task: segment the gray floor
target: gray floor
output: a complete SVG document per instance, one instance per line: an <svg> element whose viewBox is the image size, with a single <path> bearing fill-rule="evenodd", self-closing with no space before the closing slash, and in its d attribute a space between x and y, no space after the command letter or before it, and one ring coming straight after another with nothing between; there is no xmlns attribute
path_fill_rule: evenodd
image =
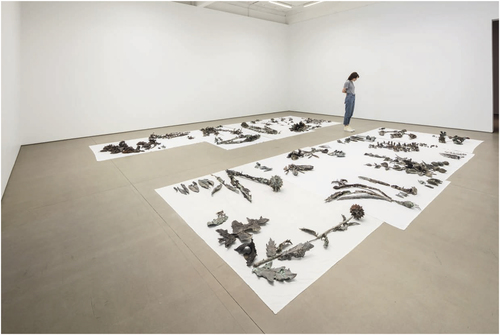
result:
<svg viewBox="0 0 500 335"><path fill-rule="evenodd" d="M96 161L88 145L149 136L152 131L159 133L199 129L203 127L252 120L255 116L41 144L22 147L2 201L2 333L383 333L499 333L499 323L498 196L499 158L498 133L486 133L354 119L352 123L358 133L382 126L438 134L440 130L485 141L475 151L475 157L450 178L451 184L419 216L404 232L385 223L324 275L276 315L268 308L222 259L205 244L154 190L181 181L308 146L346 137L341 126L328 127L306 134L227 151L205 143L101 162ZM262 118L290 115L318 117L341 122L340 117L285 112L258 116Z"/></svg>

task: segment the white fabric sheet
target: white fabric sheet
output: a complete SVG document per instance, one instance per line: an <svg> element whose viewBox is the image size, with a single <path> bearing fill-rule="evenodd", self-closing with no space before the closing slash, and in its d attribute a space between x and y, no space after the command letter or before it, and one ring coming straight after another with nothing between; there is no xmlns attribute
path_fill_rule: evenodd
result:
<svg viewBox="0 0 500 335"><path fill-rule="evenodd" d="M247 122L249 125L263 128L266 125L271 128L279 132L278 134L271 134L255 132L253 133L258 133L262 136L267 137L273 139L280 139L298 135L305 133L303 132L295 132L290 130L290 127L295 123L303 122L311 126L317 126L312 123L306 123L307 118L297 117L292 117L288 117L280 118L274 118L275 122L272 122L271 119L258 120L252 120L256 123L252 123L252 121ZM320 127L339 125L340 123L331 121L321 123ZM226 127L240 128L244 129L246 128L242 128L241 123L237 124L230 124ZM314 129L309 131L314 131ZM247 130L252 131L248 129Z"/></svg>
<svg viewBox="0 0 500 335"><path fill-rule="evenodd" d="M441 152L458 150L459 151L468 153L472 153L478 145L480 145L483 141L471 139L467 139L460 145L455 144L448 136L452 136L452 137L456 135L461 136L459 133L451 133L447 134L446 139L446 143L439 143L439 134L433 134L417 132L412 131L408 129L407 133L411 133L418 136L414 139L410 139L408 135L404 135L402 138L396 138L392 139L389 132L383 136L379 136L379 129L375 129L361 134L358 135L364 136L368 135L377 137L379 141L395 141L408 143L412 142L421 143L425 143L429 145L436 145ZM392 129L388 128L384 130L387 131L402 130L400 129Z"/></svg>
<svg viewBox="0 0 500 335"><path fill-rule="evenodd" d="M159 151L181 146L190 145L198 143L204 142L205 140L201 131L200 130L190 131L190 132L187 136L183 136L170 139L159 139L156 141L162 144L158 146L149 150L145 150L144 152L124 154L120 153L116 154L112 154L109 152L100 152L103 148L109 144L118 145L121 141L107 143L89 146L95 155L97 161L103 161L111 159L119 158L142 154ZM128 145L135 148L137 143L142 141L149 142L148 137L136 139L126 140L125 141ZM188 135L194 137L194 139L188 139ZM165 149L160 147L165 146Z"/></svg>
<svg viewBox="0 0 500 335"><path fill-rule="evenodd" d="M341 150L345 152L345 157L330 156L316 151L316 157L291 160L287 153L259 161L261 165L274 169L267 172L257 168L254 162L230 169L257 177L268 178L278 174L285 182L280 192L273 192L270 187L237 176L241 184L251 190L252 203L224 187L212 197L210 190L200 188L200 192L183 195L173 189L173 185L157 189L158 193L215 252L230 265L269 307L274 313L278 312L384 222L404 230L449 183L446 179L474 156L471 151L458 161L441 156L442 148L421 147L420 152L395 152L391 150L369 148L370 142L360 142L340 143L333 141L315 147L326 146L330 152ZM356 203L363 206L365 213L360 225L351 227L346 232L329 234L330 246L324 250L321 241L314 241L314 247L303 259L288 261L273 261L273 267L285 266L298 275L295 279L289 282L269 284L266 279L256 277L246 263L243 257L233 250L240 245L239 241L227 249L218 242L219 235L215 230L221 228L232 232L231 224L233 219L246 224L246 217L256 219L262 216L271 220L254 237L258 255L256 261L265 257L265 245L271 237L278 244L290 238L294 244L311 240L311 236L298 229L304 227L321 233L340 222L342 214L348 216L351 205ZM376 169L365 164L382 163L383 159L366 156L365 152L393 158L398 157L410 158L416 162L448 161L445 173L436 173L433 177L441 180L442 184L431 189L420 184L419 180L427 181L428 177L394 170ZM420 209L408 208L393 202L370 199L362 199L325 202L326 198L336 191L332 182L347 178L349 184L362 184L377 188L395 200L404 201L409 200L419 205ZM419 194L401 198L395 195L401 191L388 186L373 183L359 178L359 175L406 188L416 186ZM312 171L306 171L295 176L290 171L287 175L284 169L291 164L315 166ZM210 228L206 224L217 217L215 213L222 210L230 217L222 226ZM186 186L201 178L208 178L219 184L213 176L205 176L183 182ZM224 170L216 174L229 184L230 180ZM371 135L382 141L376 129L361 135ZM311 147L301 149L311 152Z"/></svg>
<svg viewBox="0 0 500 335"><path fill-rule="evenodd" d="M152 149L137 153L124 154L120 153L116 154L112 154L108 152L99 152L108 144L118 145L121 140L116 142L100 144L89 147L95 155L97 161L102 161L111 159L131 156L163 150L181 146L205 142L215 145L226 150L230 150L265 142L274 139L278 139L301 134L299 133L290 131L289 128L293 123L297 123L301 121L305 122L305 118L290 116L275 119L280 123L271 126L281 133L275 135L263 134L246 129L241 127L241 124L237 124L223 125L223 129L231 130L236 129L241 129L244 135L248 135L257 134L261 135L259 139L251 142L245 142L237 144L225 144L217 145L215 142L215 135L203 136L201 130L190 131L188 136L195 137L190 140L186 136L178 137L170 140L164 139L158 139L161 145ZM223 140L227 140L236 137L236 135L221 130L218 136ZM129 146L136 147L136 143L141 141L148 142L148 138L141 138L137 139L125 140ZM267 123L272 121L270 119L255 121L255 125L262 127ZM340 124L335 122L325 122L320 126L330 126ZM165 145L165 149L160 147Z"/></svg>
<svg viewBox="0 0 500 335"><path fill-rule="evenodd" d="M217 137L224 141L232 139L237 138L238 135L233 134L229 132L220 132L219 135L212 134L203 138L205 142L206 142L226 150L231 150L256 144L266 142L273 139L261 135L258 139L250 142L245 142L233 144L216 144L215 139ZM258 133L240 127L238 128L237 125L224 125L224 128L230 129L241 129L243 135L254 135Z"/></svg>
<svg viewBox="0 0 500 335"><path fill-rule="evenodd" d="M321 195L324 209L336 202L346 202L350 204L358 203L365 208L365 212L400 229L405 229L418 215L449 183L443 179L443 183L431 189L419 184L418 180L427 180L428 178L400 171L375 169L372 167L364 166L364 162L374 158L364 156L363 150L354 151L349 149L361 143L350 143L346 147L334 142L330 142L331 151L343 149L347 157L335 157L320 153L315 154L320 158L302 158L293 161L285 154L259 161L263 165L271 168L288 182L293 183L316 194ZM347 179L348 184L361 184L374 187L379 189L393 199L403 201L409 200L417 204L422 210L410 209L398 204L380 200L369 199L349 200L335 200L331 202L325 203L325 199L339 190L333 189L332 181L336 181L341 179ZM395 196L401 191L383 185L371 183L358 178L362 176L407 188L414 186L418 189L418 194L402 198ZM300 173L295 177L290 171L286 176L283 169L290 164L315 166L313 170ZM310 151L310 147L303 150ZM358 189L348 188L352 191Z"/></svg>
<svg viewBox="0 0 500 335"><path fill-rule="evenodd" d="M275 282L271 284L264 278L260 278L252 273L252 267L247 267L244 257L233 250L240 245L239 240L229 248L218 242L219 235L215 229L225 229L232 233L231 223L235 220L247 224L247 218L257 219L261 216L270 220L258 233L254 233L253 238L257 251L256 261L266 258L266 245L271 237L278 244L290 238L294 245L311 240L313 236L298 230L303 227L322 233L342 221L341 213L349 217L349 204L339 203L324 206L321 196L286 181L280 192L273 192L271 187L238 177L241 184L250 189L253 199L251 204L240 194L236 194L224 187L211 197L211 190L201 189L199 193L192 192L188 195L183 195L175 191L172 185L155 190L218 255L246 282L274 313L278 312L342 258L379 226L383 222L369 215L359 220L360 225L351 226L347 231L328 234L330 245L325 249L321 240L313 242L314 248L308 251L304 258L287 261L274 260L272 266L276 267L285 266L298 276L289 282ZM257 176L269 178L272 174L254 168L252 163L233 169ZM207 222L217 217L216 212L223 210L230 217L225 223L217 227L207 227ZM224 171L215 174L229 183L229 179ZM216 179L211 176L204 176L214 181L218 185ZM193 181L183 182L186 186Z"/></svg>

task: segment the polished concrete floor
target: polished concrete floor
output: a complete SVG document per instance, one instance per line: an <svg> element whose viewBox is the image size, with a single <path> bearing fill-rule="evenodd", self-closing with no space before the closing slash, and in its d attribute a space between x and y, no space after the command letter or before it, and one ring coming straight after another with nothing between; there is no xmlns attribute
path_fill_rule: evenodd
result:
<svg viewBox="0 0 500 335"><path fill-rule="evenodd" d="M440 130L485 141L475 151L475 157L450 178L451 183L419 216L405 231L384 224L275 316L271 311L221 258L207 246L155 191L155 189L213 172L347 136L339 125L292 137L227 151L206 143L100 162L96 161L88 145L149 136L150 132L160 133L191 130L254 119L291 115L316 117L341 122L341 117L286 112L48 143L22 147L2 200L2 333L499 333L499 327L499 182L499 158L498 133L487 133L353 119L356 134L382 126L438 134Z"/></svg>

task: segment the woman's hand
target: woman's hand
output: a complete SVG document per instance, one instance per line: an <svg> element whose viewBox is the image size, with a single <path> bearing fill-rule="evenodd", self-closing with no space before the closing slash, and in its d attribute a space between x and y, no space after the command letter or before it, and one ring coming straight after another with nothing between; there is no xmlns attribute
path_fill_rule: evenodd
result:
<svg viewBox="0 0 500 335"><path fill-rule="evenodd" d="M343 88L342 91L342 93L347 93L346 90L346 88Z"/></svg>

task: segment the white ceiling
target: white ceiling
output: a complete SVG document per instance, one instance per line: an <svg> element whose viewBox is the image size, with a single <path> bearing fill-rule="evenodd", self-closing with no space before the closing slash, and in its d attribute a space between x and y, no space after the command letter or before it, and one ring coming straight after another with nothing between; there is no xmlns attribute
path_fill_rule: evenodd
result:
<svg viewBox="0 0 500 335"><path fill-rule="evenodd" d="M339 12L370 5L377 3L376 1L323 1L311 6L305 7L303 6L317 1L277 1L289 5L293 8L288 8L274 4L268 1L176 1L176 2L188 5L222 11L234 14L287 24L291 24Z"/></svg>

